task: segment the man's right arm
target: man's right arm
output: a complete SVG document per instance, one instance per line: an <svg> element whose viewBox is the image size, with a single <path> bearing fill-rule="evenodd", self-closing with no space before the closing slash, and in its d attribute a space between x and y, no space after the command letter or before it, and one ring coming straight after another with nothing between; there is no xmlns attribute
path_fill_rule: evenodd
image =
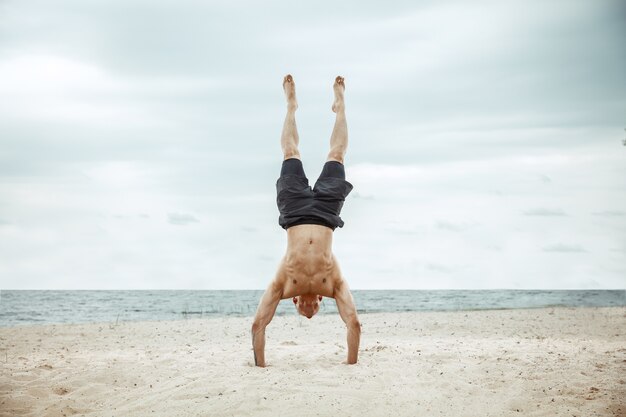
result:
<svg viewBox="0 0 626 417"><path fill-rule="evenodd" d="M265 367L264 346L265 348L265 329L272 319L282 294L282 287L274 280L269 286L262 297L257 310L251 330L254 355L255 365L261 367Z"/></svg>

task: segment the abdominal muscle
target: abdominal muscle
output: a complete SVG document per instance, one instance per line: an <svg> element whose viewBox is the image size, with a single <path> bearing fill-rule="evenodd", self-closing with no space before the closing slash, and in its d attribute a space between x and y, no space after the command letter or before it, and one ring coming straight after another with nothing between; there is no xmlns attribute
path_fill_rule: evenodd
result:
<svg viewBox="0 0 626 417"><path fill-rule="evenodd" d="M288 237L288 247L281 264L279 274L284 283L282 298L289 298L300 295L312 294L332 297L336 281L340 275L337 262L332 252L332 229L324 226L309 224L304 224L291 227L287 229Z"/></svg>

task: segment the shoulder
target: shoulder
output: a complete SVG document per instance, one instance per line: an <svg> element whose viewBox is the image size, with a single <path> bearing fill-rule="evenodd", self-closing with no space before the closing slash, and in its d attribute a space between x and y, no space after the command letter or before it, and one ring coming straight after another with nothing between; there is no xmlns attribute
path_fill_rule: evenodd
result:
<svg viewBox="0 0 626 417"><path fill-rule="evenodd" d="M279 267L274 278L269 285L269 288L272 292L281 296L281 299L285 288L287 279L287 275L285 269L284 260Z"/></svg>
<svg viewBox="0 0 626 417"><path fill-rule="evenodd" d="M337 274L333 276L333 280L332 284L333 288L333 298L335 298L339 296L347 291L349 291L348 285L347 283L340 274Z"/></svg>

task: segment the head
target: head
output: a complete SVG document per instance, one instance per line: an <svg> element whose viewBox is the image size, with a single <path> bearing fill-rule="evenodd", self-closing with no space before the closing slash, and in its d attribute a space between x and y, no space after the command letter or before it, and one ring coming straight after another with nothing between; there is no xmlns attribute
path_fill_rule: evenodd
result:
<svg viewBox="0 0 626 417"><path fill-rule="evenodd" d="M319 311L319 306L322 299L322 295L302 295L293 297L293 301L298 312L302 315L310 319Z"/></svg>

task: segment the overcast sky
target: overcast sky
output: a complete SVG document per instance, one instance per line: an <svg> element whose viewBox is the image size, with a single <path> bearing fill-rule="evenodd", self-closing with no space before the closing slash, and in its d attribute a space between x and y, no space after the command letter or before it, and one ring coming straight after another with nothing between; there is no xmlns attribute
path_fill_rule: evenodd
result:
<svg viewBox="0 0 626 417"><path fill-rule="evenodd" d="M279 227L274 188L282 160L279 139L286 108L281 84L284 73L294 74L299 102L297 117L304 167L312 183L322 168L334 119L331 109L333 77L344 75L350 142L346 163L347 179L355 186L342 211L345 227L334 232L334 249L348 282L354 289L387 288L626 288L626 277L626 111L626 7L624 1L477 1L331 2L251 1L5 0L0 3L0 289L234 289L265 288L286 249L286 233Z"/></svg>

